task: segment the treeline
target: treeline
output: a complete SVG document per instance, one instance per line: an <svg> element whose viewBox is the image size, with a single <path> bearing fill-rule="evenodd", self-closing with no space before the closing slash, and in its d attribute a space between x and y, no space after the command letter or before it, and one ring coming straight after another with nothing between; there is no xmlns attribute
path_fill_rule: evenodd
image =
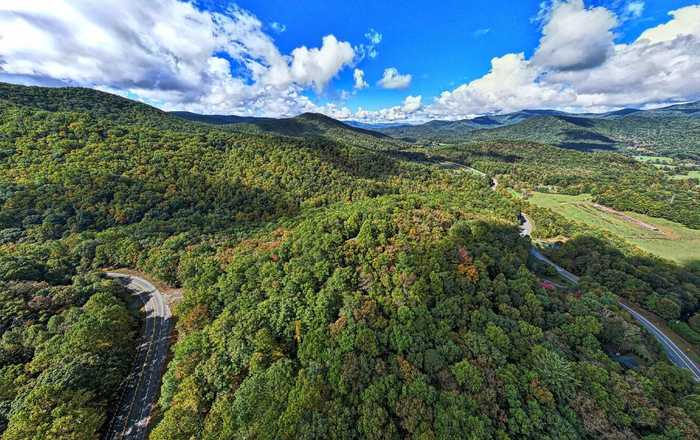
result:
<svg viewBox="0 0 700 440"><path fill-rule="evenodd" d="M90 439L97 437L106 420L110 405L115 406L121 384L130 369L134 348L137 321L125 304L126 293L121 286L88 272L74 272L77 265L67 249L58 245L46 247L32 245L9 252L0 250L0 431L5 439L36 439L57 438Z"/></svg>
<svg viewBox="0 0 700 440"><path fill-rule="evenodd" d="M561 239L555 246L546 248L546 252L559 264L575 274L586 277L590 283L597 283L620 296L640 305L662 317L680 334L693 344L700 344L700 267L690 265L683 267L644 252L607 232L572 222L546 208L525 204L524 208L535 225L532 236L541 239Z"/></svg>
<svg viewBox="0 0 700 440"><path fill-rule="evenodd" d="M592 234L575 236L549 252L563 267L581 276L586 276L622 297L641 305L669 321L676 320L687 321L700 311L700 272L691 268L683 268L669 262L647 255L636 254L629 247L625 253L621 250L628 247L619 242L614 246L610 241Z"/></svg>
<svg viewBox="0 0 700 440"><path fill-rule="evenodd" d="M181 336L164 382L160 401L165 413L152 435L154 439L225 438L460 438L467 433L472 438L692 438L698 435L698 391L688 374L662 361L656 345L633 322L622 319L611 293L598 285L577 295L544 291L526 265L529 242L519 237L515 225L500 224L472 193L464 192L457 195L391 196L320 211L297 226L239 245L221 270L216 256L195 255L187 295L179 310L178 330ZM628 352L640 361L639 369L624 368L607 353Z"/></svg>
<svg viewBox="0 0 700 440"><path fill-rule="evenodd" d="M7 437L11 438L94 437L132 359L134 322L119 298L119 287L89 274L107 266L132 266L185 289L185 297L177 311L179 338L161 390L162 419L153 432L153 438L454 438L470 433L475 438L697 438L699 392L687 373L670 365L649 337L615 307L614 295L603 285L587 287L578 295L546 291L527 267L528 242L517 234L519 203L490 189L485 179L422 162L409 153L386 154L346 140L351 133L296 138L250 133L181 120L145 106L94 91L1 86L0 91L0 270L7 295L7 329L22 328L21 344L7 336L21 357L12 358L0 388ZM537 155L548 155L554 165L572 160L532 145L522 167L514 147L483 147L479 154L462 157L492 176L512 172L522 186L546 177L533 164ZM570 165L570 187L595 184L594 174ZM637 358L638 368L626 368L615 358L617 352ZM628 168L616 155L610 168ZM552 179L566 179L564 170Z"/></svg>
<svg viewBox="0 0 700 440"><path fill-rule="evenodd" d="M700 229L700 189L691 182L671 179L668 175L650 165L641 163L616 153L586 153L538 144L515 142L489 142L462 144L430 150L434 153L471 166L491 175L499 175L499 182L504 186L522 191L533 190L575 195L587 193L592 194L595 201L618 210L635 212L668 219L695 229Z"/></svg>

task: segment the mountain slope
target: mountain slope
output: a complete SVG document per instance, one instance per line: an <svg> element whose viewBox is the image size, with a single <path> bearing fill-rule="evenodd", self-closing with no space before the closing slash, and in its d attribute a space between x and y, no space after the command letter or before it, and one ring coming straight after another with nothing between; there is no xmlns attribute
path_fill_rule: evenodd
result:
<svg viewBox="0 0 700 440"><path fill-rule="evenodd" d="M188 120L205 123L219 125L235 130L253 133L267 133L300 138L321 138L329 140L336 140L357 146L378 150L394 150L406 148L405 144L381 133L349 125L324 115L316 113L306 113L290 118L283 119L213 115L205 115L183 112L172 112L177 116Z"/></svg>
<svg viewBox="0 0 700 440"><path fill-rule="evenodd" d="M570 114L563 112L547 110L525 110L511 114L497 115L457 121L432 121L421 125L381 128L376 131L410 142L425 143L453 143L457 142L502 140L540 142L583 151L606 150L634 151L675 157L700 161L700 101L652 110L625 109L601 114Z"/></svg>
<svg viewBox="0 0 700 440"><path fill-rule="evenodd" d="M0 102L0 316L0 429L4 438L98 438L130 354L128 310L117 299L124 293L98 277L97 270L116 266L134 268L184 289L177 309L177 339L161 391L154 439L219 438L456 438L467 432L486 438L640 438L645 436L698 437L693 380L667 362L658 348L613 301L617 292L631 297L641 290L662 309L689 316L697 306L696 274L633 253L614 255L606 269L624 274L624 289L590 282L577 291L545 289L528 258L529 240L518 235L517 218L523 203L491 188L488 178L413 158L408 152L381 152L383 140L311 115L301 122L315 135L284 136L189 121L101 92L1 87ZM617 155L607 155L625 176L632 170L654 171ZM530 146L531 157L560 153L555 147ZM635 357L633 369L618 362L616 352Z"/></svg>

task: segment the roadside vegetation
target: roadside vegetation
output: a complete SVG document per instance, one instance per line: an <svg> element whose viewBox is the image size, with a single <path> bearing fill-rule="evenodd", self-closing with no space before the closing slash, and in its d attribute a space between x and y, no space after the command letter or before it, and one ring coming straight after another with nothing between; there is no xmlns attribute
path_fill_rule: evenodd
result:
<svg viewBox="0 0 700 440"><path fill-rule="evenodd" d="M47 245L24 245L0 250L0 418L0 426L4 439L70 438L81 439L93 438L106 421L110 406L119 394L121 384L129 371L134 350L137 319L125 302L127 295L122 287L81 266L80 256L58 243Z"/></svg>
<svg viewBox="0 0 700 440"><path fill-rule="evenodd" d="M232 438L455 438L470 432L473 438L620 438L674 439L700 437L700 390L688 373L669 364L653 339L616 305L619 294L694 328L698 325L698 269L644 256L609 237L589 234L542 207L537 216L553 219L542 233L580 234L561 247L555 257L588 279L576 293L546 289L528 262L529 239L518 236L517 217L524 202L507 195L509 187L523 193L545 188L569 194L589 193L624 204L628 187L645 188L637 197L646 211L665 210L664 216L684 215L685 225L698 227L694 187L668 179L655 186L657 169L615 154L560 153L561 149L534 144L481 144L422 151L379 140L374 150L369 135L313 116L303 124L302 134L187 121L143 105L92 90L31 88L1 85L0 94L0 294L9 298L0 329L2 438L95 438L104 427L120 382L129 369L136 326L121 297L121 287L94 275L102 267L130 267L183 289L184 297L177 311L177 341L161 388L159 418L152 439ZM441 159L463 162L486 175L438 166ZM618 352L636 359L634 367L619 362ZM283 130L297 129L300 121L286 121ZM499 176L499 190L491 190L492 176Z"/></svg>

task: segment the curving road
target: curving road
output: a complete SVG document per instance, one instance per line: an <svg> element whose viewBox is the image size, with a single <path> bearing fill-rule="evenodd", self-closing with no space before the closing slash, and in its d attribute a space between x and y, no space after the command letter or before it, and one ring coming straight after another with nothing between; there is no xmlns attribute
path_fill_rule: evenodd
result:
<svg viewBox="0 0 700 440"><path fill-rule="evenodd" d="M689 370L692 374L696 382L700 382L700 368L660 329L650 321L626 304L619 302L619 305L624 309L648 331L655 337L667 354L668 359L675 365L681 368ZM543 255L536 247L532 246L530 250L531 255L537 259L553 267L561 276L574 284L578 284L580 278L575 275L562 268ZM532 225L526 214L520 213L521 223L520 227L522 236L530 236L532 229Z"/></svg>
<svg viewBox="0 0 700 440"><path fill-rule="evenodd" d="M645 328L658 340L666 352L669 359L677 366L690 370L694 377L695 381L700 382L700 368L667 336L654 324L639 313L624 303L620 302L619 305L627 311Z"/></svg>
<svg viewBox="0 0 700 440"><path fill-rule="evenodd" d="M676 366L689 370L693 375L695 381L700 382L700 370L696 364L666 335L655 325L633 309L619 301L619 305L627 311L646 329L654 336L661 345L667 354L670 361ZM556 264L541 253L535 246L531 246L530 253L533 257L553 267L557 272L561 276L576 286L579 282L580 278ZM526 213L520 213L518 217L520 222L520 235L524 237L529 237L532 232L532 224ZM460 168L469 171L474 171L480 175L485 175L484 173L469 167L453 162L444 161L438 164L443 167ZM499 184L498 180L494 177L491 182L491 189L496 190Z"/></svg>
<svg viewBox="0 0 700 440"><path fill-rule="evenodd" d="M156 287L142 278L108 271L105 276L120 280L141 302L146 315L133 369L123 385L122 394L116 411L103 438L107 440L118 439L144 439L147 434L151 411L160 386L161 377L168 351L172 326L172 314L164 296Z"/></svg>

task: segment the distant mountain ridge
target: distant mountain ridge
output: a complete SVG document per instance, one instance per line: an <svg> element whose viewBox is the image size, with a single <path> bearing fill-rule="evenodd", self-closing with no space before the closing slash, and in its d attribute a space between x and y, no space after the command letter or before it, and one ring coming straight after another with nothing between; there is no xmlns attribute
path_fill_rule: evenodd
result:
<svg viewBox="0 0 700 440"><path fill-rule="evenodd" d="M472 119L449 121L434 120L420 125L408 125L374 129L377 131L406 142L428 145L436 143L454 143L472 141L522 141L544 143L570 149L585 151L602 151L617 150L634 151L640 154L663 154L685 159L700 161L700 101L649 110L625 109L598 114L594 113L575 114L554 110L524 110L510 114L483 116Z"/></svg>
<svg viewBox="0 0 700 440"><path fill-rule="evenodd" d="M678 116L683 115L695 117L700 117L700 101L690 102L691 103L677 104L661 108L647 110L632 108L628 108L602 113L573 113L549 109L526 109L510 113L478 116L474 118L455 120L433 120L420 124L393 123L389 124L378 123L380 124L363 123L355 121L343 121L350 125L357 124L365 128L379 130L412 127L434 126L438 125L443 127L464 126L481 127L485 125L507 125L511 123L517 123L529 118L544 116L557 116L602 119L612 119L632 115L648 117L669 116Z"/></svg>
<svg viewBox="0 0 700 440"><path fill-rule="evenodd" d="M279 118L257 117L230 115L209 115L180 111L175 111L170 114L192 121L218 125L247 124L253 125L264 131L276 132L280 134L295 136L301 134L314 134L307 132L316 129L321 131L333 128L337 128L350 130L370 136L379 138L388 137L382 133L351 125L322 114L309 112L288 118Z"/></svg>
<svg viewBox="0 0 700 440"><path fill-rule="evenodd" d="M479 116L475 118L451 121L445 120L434 120L418 125L410 125L398 123L370 124L357 121L339 121L324 115L315 113L305 113L295 117L282 119L228 115L203 115L185 112L172 112L178 117L193 121L228 126L238 130L272 133L295 137L313 137L329 139L340 139L358 146L388 150L393 149L404 149L411 144L429 145L447 143L497 141L515 141L543 143L583 151L628 151L637 154L659 154L700 161L700 101L647 110L628 108L602 113L570 113L556 110L540 109L526 109L508 114Z"/></svg>

